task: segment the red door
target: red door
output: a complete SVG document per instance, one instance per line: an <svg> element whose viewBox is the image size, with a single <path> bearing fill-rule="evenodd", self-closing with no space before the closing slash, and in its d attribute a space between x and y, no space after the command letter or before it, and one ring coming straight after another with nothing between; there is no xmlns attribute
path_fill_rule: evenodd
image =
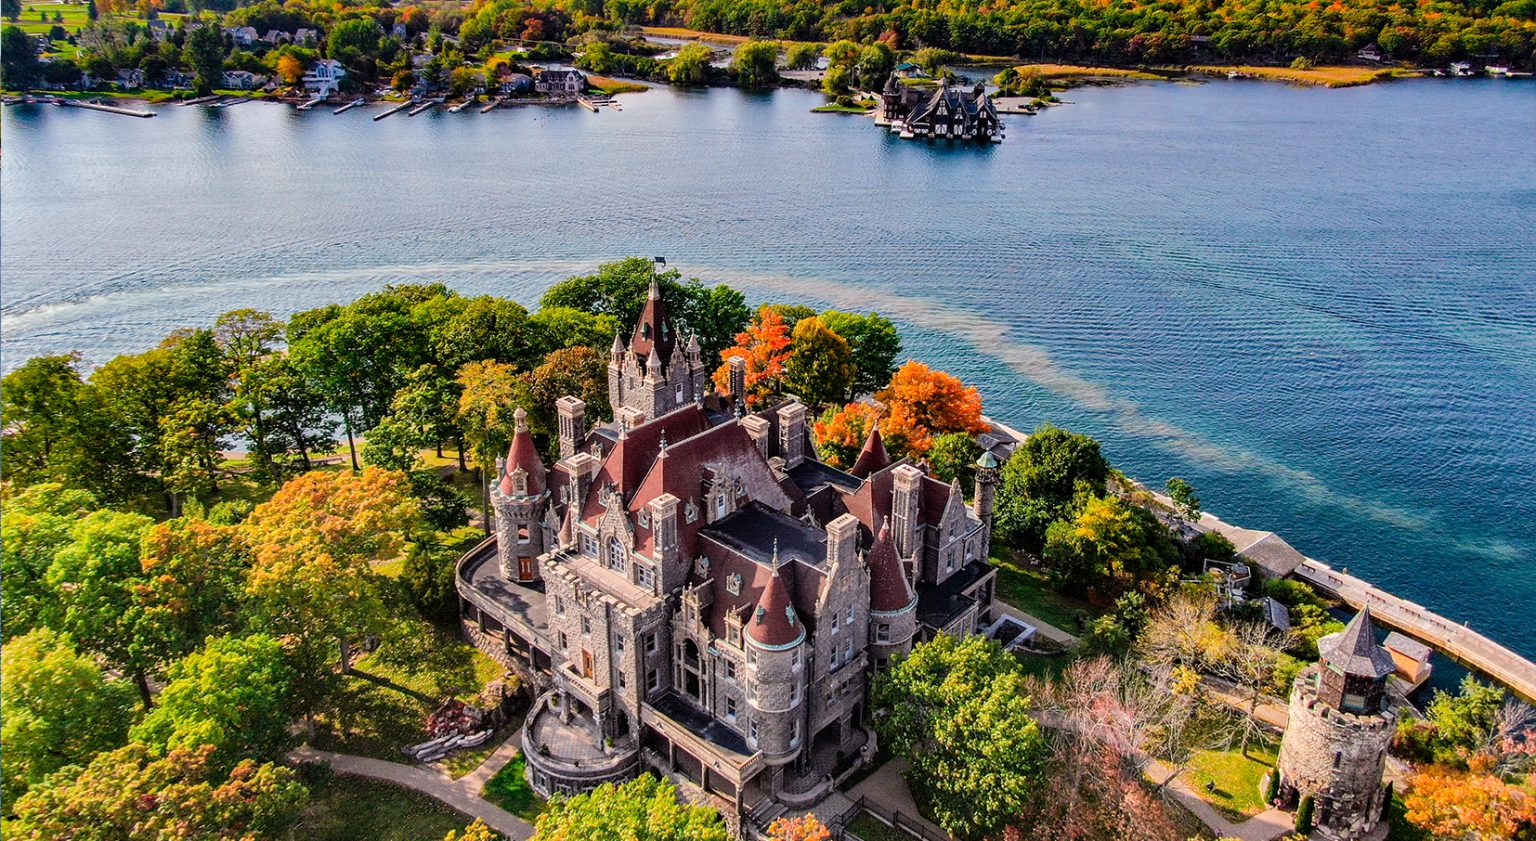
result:
<svg viewBox="0 0 1536 841"><path fill-rule="evenodd" d="M533 579L533 558L528 556L520 556L518 560L519 580L528 581Z"/></svg>

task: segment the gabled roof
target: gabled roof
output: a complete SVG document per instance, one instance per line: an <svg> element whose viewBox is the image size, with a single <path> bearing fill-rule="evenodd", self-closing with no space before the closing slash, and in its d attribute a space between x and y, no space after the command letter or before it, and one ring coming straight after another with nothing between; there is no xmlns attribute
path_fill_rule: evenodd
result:
<svg viewBox="0 0 1536 841"><path fill-rule="evenodd" d="M617 489L627 501L631 500L655 459L663 436L670 441L682 441L708 429L708 419L704 412L693 403L623 432L613 444L595 477L583 505L582 519L589 519L601 514L603 510L603 495L610 486Z"/></svg>
<svg viewBox="0 0 1536 841"><path fill-rule="evenodd" d="M887 613L901 612L915 606L916 596L911 587L891 536L888 521L880 529L868 556L870 579L870 610Z"/></svg>
<svg viewBox="0 0 1536 841"><path fill-rule="evenodd" d="M521 469L527 476L526 496L537 496L546 490L546 471L527 428L526 413L521 407L514 412L515 429L499 484L501 492L509 496L514 495L516 490L512 475L515 470Z"/></svg>
<svg viewBox="0 0 1536 841"><path fill-rule="evenodd" d="M781 565L775 563L767 583L752 615L747 619L746 628L747 635L760 646L775 648L787 648L800 642L805 636L805 630L792 603L790 587L781 571Z"/></svg>
<svg viewBox="0 0 1536 841"><path fill-rule="evenodd" d="M1319 639L1319 647L1321 658L1325 663L1342 671L1347 675L1377 679L1383 678L1395 671L1395 665L1389 653L1377 643L1369 605L1366 605L1350 622L1343 632Z"/></svg>
<svg viewBox="0 0 1536 841"><path fill-rule="evenodd" d="M891 459L885 447L877 424L872 424L870 431L860 452L849 472L854 476L861 478L865 478L890 464Z"/></svg>

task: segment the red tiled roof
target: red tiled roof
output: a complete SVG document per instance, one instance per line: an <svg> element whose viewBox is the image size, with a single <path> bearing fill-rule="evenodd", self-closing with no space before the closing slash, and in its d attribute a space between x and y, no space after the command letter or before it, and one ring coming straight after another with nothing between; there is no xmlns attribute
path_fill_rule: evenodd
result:
<svg viewBox="0 0 1536 841"><path fill-rule="evenodd" d="M890 457L883 444L883 440L879 432L878 425L873 425L860 453L850 471L851 475L861 478L866 478L875 472L885 467L891 463Z"/></svg>
<svg viewBox="0 0 1536 841"><path fill-rule="evenodd" d="M891 536L889 524L885 523L881 528L868 556L870 576L870 606L873 611L894 612L908 608L913 604L915 597Z"/></svg>
<svg viewBox="0 0 1536 841"><path fill-rule="evenodd" d="M796 643L805 633L792 603L790 589L779 567L774 567L756 607L747 621L746 632L753 640L765 646L782 646Z"/></svg>
<svg viewBox="0 0 1536 841"><path fill-rule="evenodd" d="M527 496L537 496L546 490L546 471L527 428L526 413L520 408L515 413L516 427L505 462L504 469L499 485L501 492L509 496L514 494L515 488L512 478L512 472L520 467L527 475Z"/></svg>
<svg viewBox="0 0 1536 841"><path fill-rule="evenodd" d="M630 349L643 363L654 349L662 367L669 362L676 344L675 327L669 316L657 283L653 278L648 297L637 322L631 340Z"/></svg>
<svg viewBox="0 0 1536 841"><path fill-rule="evenodd" d="M630 429L613 445L593 480L582 508L582 519L590 519L601 514L604 509L601 500L606 488L610 486L617 488L627 501L632 498L657 454L663 434L669 441L676 442L691 437L708 428L708 417L696 404L689 405Z"/></svg>

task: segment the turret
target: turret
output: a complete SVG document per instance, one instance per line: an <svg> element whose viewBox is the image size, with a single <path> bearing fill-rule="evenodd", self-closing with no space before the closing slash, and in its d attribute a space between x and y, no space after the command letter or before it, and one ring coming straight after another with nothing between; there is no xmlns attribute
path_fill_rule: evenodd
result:
<svg viewBox="0 0 1536 841"><path fill-rule="evenodd" d="M500 478L491 495L496 521L498 556L503 575L510 580L529 582L539 579L537 558L545 552L546 537L545 514L548 506L547 475L528 430L526 412L520 408L514 412L515 430L507 455L501 462Z"/></svg>
<svg viewBox="0 0 1536 841"><path fill-rule="evenodd" d="M771 575L744 629L751 687L748 699L749 719L746 726L749 745L762 751L770 764L781 765L796 757L804 738L804 712L807 665L805 661L806 631L793 605L790 586L775 549Z"/></svg>
<svg viewBox="0 0 1536 841"><path fill-rule="evenodd" d="M904 464L893 470L892 512L893 522L892 527L894 543L899 556L902 560L910 563L921 550L919 531L920 504L923 473L911 464Z"/></svg>
<svg viewBox="0 0 1536 841"><path fill-rule="evenodd" d="M989 538L992 521L996 486L999 480L999 468L997 460L989 450L984 450L976 463L976 471L974 491L974 515L982 523L984 536Z"/></svg>
<svg viewBox="0 0 1536 841"><path fill-rule="evenodd" d="M865 478L889 465L891 461L890 457L883 444L883 440L878 427L878 423L871 423L871 427L865 442L850 471L853 476L860 478Z"/></svg>
<svg viewBox="0 0 1536 841"><path fill-rule="evenodd" d="M890 526L888 521L882 525L868 556L870 583L870 651L877 667L888 665L891 657L910 653L917 630L916 596L897 551Z"/></svg>

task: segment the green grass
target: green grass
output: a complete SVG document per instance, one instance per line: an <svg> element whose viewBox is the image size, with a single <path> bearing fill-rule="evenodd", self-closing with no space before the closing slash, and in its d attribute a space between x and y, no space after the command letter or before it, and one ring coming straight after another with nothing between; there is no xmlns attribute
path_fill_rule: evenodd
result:
<svg viewBox="0 0 1536 841"><path fill-rule="evenodd" d="M1060 593L1053 587L1044 573L1027 567L1022 559L1013 555L1005 556L997 552L990 560L998 570L997 585L997 598L1058 628L1072 634L1078 634L1077 619L1080 612L1096 615L1101 612L1084 600Z"/></svg>
<svg viewBox="0 0 1536 841"><path fill-rule="evenodd" d="M846 828L849 835L855 836L863 841L913 841L913 836L887 825L867 812L861 812Z"/></svg>
<svg viewBox="0 0 1536 841"><path fill-rule="evenodd" d="M1264 811L1268 807L1261 799L1260 784L1276 763L1278 747L1273 741L1256 741L1250 744L1248 757L1243 756L1237 747L1221 751L1200 751L1193 758L1185 775L1185 780L1200 797L1208 801L1226 816L1238 822ZM1214 783L1214 791L1206 791L1207 783Z"/></svg>
<svg viewBox="0 0 1536 841"><path fill-rule="evenodd" d="M445 697L453 696L473 703L484 686L503 672L501 666L467 643L422 621L354 664L354 673L341 678L342 684L330 708L321 715L316 747L393 761L404 761L400 749L426 740L425 721Z"/></svg>
<svg viewBox="0 0 1536 841"><path fill-rule="evenodd" d="M832 103L810 109L814 113L836 113L865 114L869 112L872 108L855 105L843 105Z"/></svg>
<svg viewBox="0 0 1536 841"><path fill-rule="evenodd" d="M471 819L422 794L389 784L360 778L338 776L313 791L313 799L289 837L320 841L354 841L361 838L370 841L425 841L443 838L449 831L461 830L470 823Z"/></svg>
<svg viewBox="0 0 1536 841"><path fill-rule="evenodd" d="M501 808L531 823L535 822L545 807L545 801L534 792L526 778L524 758L520 753L487 782L481 792L482 796Z"/></svg>

